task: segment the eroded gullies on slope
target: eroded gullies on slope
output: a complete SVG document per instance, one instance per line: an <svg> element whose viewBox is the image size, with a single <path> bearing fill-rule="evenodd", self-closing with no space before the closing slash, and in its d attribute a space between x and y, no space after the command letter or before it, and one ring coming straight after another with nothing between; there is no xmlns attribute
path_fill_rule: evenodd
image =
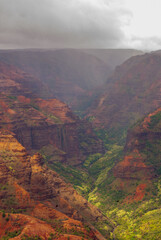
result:
<svg viewBox="0 0 161 240"><path fill-rule="evenodd" d="M106 92L100 99L98 111L89 115L89 120L102 130L97 129L96 134L103 139L108 150L104 156L102 155L104 151L102 143L93 132L91 126L85 121L81 121L73 115L67 106L58 100L44 100L39 98L39 94L35 91L33 96L30 84L22 86L22 82L15 79L22 79L23 75L19 76L10 74L6 76L3 68L1 80L3 92L1 96L1 125L3 129L8 128L16 133L18 139L32 154L38 150L44 155L46 163L61 174L69 181L74 184L75 188L89 200L102 210L108 217L103 225L103 220L94 207L81 198L71 187L67 188L65 184L56 174L43 167L43 161L39 154L34 155L30 161L32 171L31 186L26 185L25 187L16 183L12 187L2 186L3 196L10 199L8 203L16 208L17 200L12 198L15 188L17 196L23 196L19 204L25 200L27 205L30 201L30 196L27 187L34 197L32 201L45 201L46 197L50 199L55 199L54 207L71 217L74 210L74 216L78 217L77 211L83 213L84 217L88 216L91 221L96 221L104 234L111 232L111 238L124 239L145 239L149 238L160 239L160 220L159 216L160 212L160 108L129 129L126 145L124 151L119 138L125 139L124 131L145 112L160 106L160 77L160 57L155 54L147 54L144 56L132 58L118 68L113 76L114 80L114 90L112 80ZM4 172L10 172L16 179L20 174L22 181L29 182L28 173L22 176L21 171L15 172L16 166L24 170L23 164L18 162L18 158L3 153L3 159L8 161L1 165ZM48 200L44 207L40 205L33 211L40 216L40 208L50 207ZM57 203L56 194L63 196ZM121 106L117 112L116 105ZM54 181L50 180L54 174ZM105 130L101 128L105 125ZM96 210L97 214L93 216ZM14 71L19 74L18 70Z"/></svg>
<svg viewBox="0 0 161 240"><path fill-rule="evenodd" d="M93 206L80 196L78 194L70 185L65 183L56 173L48 169L43 163L42 157L40 154L36 154L31 157L28 155L24 147L15 139L13 133L3 130L0 135L0 149L1 159L0 170L1 192L0 202L1 204L1 212L0 216L1 220L1 225L0 232L3 237L2 239L9 239L6 237L17 237L14 239L22 239L26 236L31 237L36 236L42 239L49 239L51 236L55 239L66 239L71 236L71 239L101 239L101 235L93 227L89 227L87 222L84 222L81 214L92 222L93 222L97 219L100 221L106 221L106 218L101 215L97 208Z"/></svg>
<svg viewBox="0 0 161 240"><path fill-rule="evenodd" d="M1 216L2 224L1 234L5 240L14 237L17 239L27 239L31 237L46 239L103 239L103 236L90 224L103 223L107 226L107 236L113 227L108 226L107 218L102 215L100 211L89 203L74 190L71 185L66 183L54 172L48 169L44 164L44 160L40 154L35 152L49 145L56 149L58 154L64 152L64 157L63 161L69 161L71 165L80 164L80 160L91 152L99 151L104 152L102 143L93 132L89 123L85 121L80 121L70 110L66 105L57 99L43 100L34 96L30 97L30 86L23 91L23 84L17 85L17 78L22 80L23 75L14 77L10 73L6 76L3 68L4 79L8 84L4 86L1 96L0 106L1 146L1 208L2 212ZM84 133L87 143L85 141L81 148L81 143ZM31 157L26 151L24 147L29 151L35 154ZM8 78L12 80L14 84L7 82ZM23 145L23 146L15 139L17 138ZM79 139L77 135L81 134ZM49 210L49 216L46 214ZM70 143L70 148L67 147Z"/></svg>
<svg viewBox="0 0 161 240"><path fill-rule="evenodd" d="M118 157L119 161L115 160L115 166L114 166L106 172L107 176L103 175L102 184L97 186L100 187L89 194L89 200L101 208L103 212L106 212L107 216L114 220L116 226L114 232L117 239L160 239L161 235L160 229L160 216L159 218L161 200L160 199L160 184L161 178L160 165L161 153L160 149L161 127L160 128L161 120L161 110L160 108L151 113L131 129L129 130L126 145L121 160L119 153ZM100 180L101 174L99 174L96 183ZM147 224L149 224L147 228Z"/></svg>

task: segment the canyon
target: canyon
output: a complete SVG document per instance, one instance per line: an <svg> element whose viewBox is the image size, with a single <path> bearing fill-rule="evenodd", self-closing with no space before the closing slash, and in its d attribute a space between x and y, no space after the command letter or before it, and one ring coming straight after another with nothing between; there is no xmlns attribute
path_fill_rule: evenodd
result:
<svg viewBox="0 0 161 240"><path fill-rule="evenodd" d="M68 239L99 239L114 239L118 240L131 239L147 239L151 236L155 239L160 239L161 235L156 228L160 229L160 195L161 167L160 163L161 125L161 71L161 56L160 51L144 54L138 51L119 51L77 50L16 50L0 51L0 159L0 233L3 240L10 239L24 240L37 238L42 240L57 239L63 240ZM111 64L107 65L111 57ZM125 55L130 57L127 61Z"/></svg>
<svg viewBox="0 0 161 240"><path fill-rule="evenodd" d="M57 173L49 169L44 165L42 156L38 153L34 154L32 157L27 153L25 149L16 139L14 134L2 129L0 137L0 154L1 158L0 163L0 179L1 187L0 204L2 210L0 216L1 221L0 232L1 236L16 236L12 239L22 239L23 236L26 239L34 236L41 237L41 239L49 239L50 236L54 239L81 239L82 237L85 239L104 239L98 231L93 227L88 226L88 222L83 220L82 214L90 222L101 221L105 221L106 219L97 208L93 206L78 194L72 187L72 186L64 182Z"/></svg>
<svg viewBox="0 0 161 240"><path fill-rule="evenodd" d="M45 98L54 97L66 103L74 110L78 112L83 111L90 105L98 94L98 89L107 81L107 77L111 74L114 68L118 65L122 63L131 56L136 55L142 54L142 51L132 50L114 50L106 49L101 50L83 49L51 49L47 50L43 49L31 49L25 50L0 50L0 61L13 65L21 69L25 72L41 80L48 88L48 94L44 91L41 90L40 92Z"/></svg>
<svg viewBox="0 0 161 240"><path fill-rule="evenodd" d="M124 132L126 137L126 130L134 123L145 115L157 108L161 106L161 85L160 78L161 56L159 52L153 52L151 53L145 53L147 54L132 57L116 68L114 72L108 79L101 94L100 95L89 109L87 114L88 118L91 118L93 125L99 128L104 128L108 133L111 137L115 138L115 135L118 135L120 139Z"/></svg>
<svg viewBox="0 0 161 240"><path fill-rule="evenodd" d="M102 215L99 209L89 203L74 190L71 184L67 183L55 172L46 166L47 163L40 153L43 148L43 152L52 149L50 153L50 161L69 164L74 166L82 163L89 154L97 152L104 152L103 142L98 138L93 131L90 123L75 116L66 104L57 99L52 99L46 100L39 97L39 92L43 90L47 92L47 88L38 80L19 69L8 64L0 63L0 85L1 89L0 100L0 159L1 209L1 225L0 232L2 239L8 238L21 239L37 238L42 239L104 239L104 237L97 231L93 225L103 223L108 226L107 237L112 229L106 217Z"/></svg>

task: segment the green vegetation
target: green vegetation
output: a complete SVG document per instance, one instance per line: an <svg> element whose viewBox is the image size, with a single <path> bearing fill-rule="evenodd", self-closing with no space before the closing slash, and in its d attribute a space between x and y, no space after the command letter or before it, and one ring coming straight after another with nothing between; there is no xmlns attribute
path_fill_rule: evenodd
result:
<svg viewBox="0 0 161 240"><path fill-rule="evenodd" d="M151 120L149 124L149 128L154 131L155 130L157 129L155 128L160 128L161 126L161 112L158 112L158 113L152 116L151 115Z"/></svg>
<svg viewBox="0 0 161 240"><path fill-rule="evenodd" d="M93 116L91 116L86 119L90 122L93 122L95 119L95 117Z"/></svg>
<svg viewBox="0 0 161 240"><path fill-rule="evenodd" d="M102 174L102 171L106 172L107 175L107 173L114 165L116 161L118 161L121 156L123 148L124 147L115 144L113 145L108 145L108 150L103 157L101 157L96 161L95 161L89 166L88 171L90 175L96 178L97 176L96 184L99 184L105 180L101 178ZM104 173L103 175L105 175Z"/></svg>
<svg viewBox="0 0 161 240"><path fill-rule="evenodd" d="M152 165L156 166L156 164L160 164L161 154L161 140L156 138L147 140L145 139L144 141L140 141L143 145L144 146L142 150L140 151L143 153L143 157L147 159L146 160L147 164L154 164ZM161 174L161 169L157 167L156 170L158 174Z"/></svg>
<svg viewBox="0 0 161 240"><path fill-rule="evenodd" d="M5 218L6 216L6 215L4 211L3 210L2 217Z"/></svg>
<svg viewBox="0 0 161 240"><path fill-rule="evenodd" d="M117 144L122 146L124 145L126 140L127 130L128 130L127 127L121 127L121 128L118 126L114 126L116 127L110 128L107 132L106 130L102 128L103 129L97 129L96 127L95 132L96 134L104 143L105 148L108 149L109 145Z"/></svg>
<svg viewBox="0 0 161 240"><path fill-rule="evenodd" d="M9 95L6 97L12 100L16 100L18 98L15 96L11 96Z"/></svg>
<svg viewBox="0 0 161 240"><path fill-rule="evenodd" d="M79 147L81 151L86 153L89 152L93 152L93 146L98 143L98 139L93 135L91 134L87 134L86 130L88 129L86 127L85 129L83 122L82 125L81 123L77 129L78 136L79 142Z"/></svg>
<svg viewBox="0 0 161 240"><path fill-rule="evenodd" d="M110 218L115 226L113 233L111 233L111 239L115 238L119 240L152 239L157 240L161 239L161 223L160 216L161 212L160 208L161 204L161 180L154 182L156 190L156 197L151 198L152 195L148 195L148 198L141 202L134 202L130 204L123 204L122 199L128 196L126 192L115 189L114 184L115 179L111 170L116 163L123 157L123 147L116 144L108 144L108 150L104 156L102 156L98 153L89 156L83 164L82 167L77 168L57 163L50 164L48 165L59 173L69 182L73 183L74 187L92 203L99 207L108 218ZM145 155L145 148L150 153L154 163L156 161L155 146L156 145L156 149L160 149L160 142L150 147L150 143L147 141L145 146L144 153ZM106 225L103 224L99 226L97 225L98 229L105 235L108 230ZM136 182L135 188L139 183ZM159 160L159 154L158 156L158 162ZM155 161L154 158L154 153L155 155Z"/></svg>
<svg viewBox="0 0 161 240"><path fill-rule="evenodd" d="M107 148L106 144L109 144L110 140L109 141L109 136L107 132L108 131L106 131L103 129L95 129L95 132L98 137L103 141L106 148Z"/></svg>
<svg viewBox="0 0 161 240"><path fill-rule="evenodd" d="M91 155L88 157L87 158L83 165L86 169L87 168L97 161L101 156L103 154L97 153L92 155Z"/></svg>
<svg viewBox="0 0 161 240"><path fill-rule="evenodd" d="M56 162L60 163L62 159L65 155L66 153L63 151L57 148L54 148L53 145L49 144L50 145L47 145L41 148L39 152L40 152L44 159L46 164L50 163L54 164L52 163Z"/></svg>
<svg viewBox="0 0 161 240"><path fill-rule="evenodd" d="M157 240L161 239L161 222L160 217L161 211L160 206L160 202L158 198L154 199L152 199L148 201L143 202L138 205L132 204L128 206L125 206L121 208L115 208L111 211L107 211L107 215L115 221L116 225L114 232L116 239L121 240L125 240L138 239L142 240L143 239L147 239L151 240L152 239Z"/></svg>
<svg viewBox="0 0 161 240"><path fill-rule="evenodd" d="M19 235L20 235L21 231L22 230L17 231L17 230L13 232L6 233L6 236L2 237L1 240L10 240L8 239L13 238Z"/></svg>
<svg viewBox="0 0 161 240"><path fill-rule="evenodd" d="M42 240L42 238L36 235L36 236L29 237L28 235L24 234L21 238L21 240Z"/></svg>
<svg viewBox="0 0 161 240"><path fill-rule="evenodd" d="M48 163L48 166L52 169L57 172L67 180L65 181L72 183L75 189L81 194L85 197L89 196L88 195L88 194L92 188L93 179L89 176L87 171L85 169L81 168L76 168L65 164L53 162L54 163Z"/></svg>
<svg viewBox="0 0 161 240"><path fill-rule="evenodd" d="M47 117L48 118L49 118L54 121L54 123L58 124L62 124L62 121L60 120L61 119L51 114L46 115ZM44 115L45 115L45 114L44 113Z"/></svg>
<svg viewBox="0 0 161 240"><path fill-rule="evenodd" d="M3 213L3 215L1 216L5 217L5 214L4 209L8 209L6 210L11 211L14 209L17 209L18 205L18 203L15 196L15 190L13 186L11 185L6 184L2 185L1 183L0 187L0 191L3 196L3 199L1 199L0 212L2 211Z"/></svg>
<svg viewBox="0 0 161 240"><path fill-rule="evenodd" d="M153 166L157 177L151 180L147 180L148 185L145 190L145 195L142 201L132 201L126 204L125 199L130 197L134 197L136 189L142 182L140 179L135 179L128 185L121 189L122 188L117 187L121 184L120 180L115 178L113 171L113 167L124 158L123 146L127 129L122 129L117 133L116 129L111 129L108 133L102 129L96 131L97 136L104 141L107 151L103 156L99 153L89 155L82 165L78 167L74 167L58 162L51 161L50 157L46 155L48 151L44 152L45 154L48 165L66 179L66 181L72 183L75 189L86 198L90 202L99 207L102 211L110 220L107 224L97 224L97 228L105 235L110 230L106 227L110 225L114 227L114 231L111 234L111 239L124 240L152 239L157 240L161 239L161 221L160 217L161 211L161 178L159 179L161 172L161 167L160 163L161 155L161 141L157 134L161 131L161 114L159 113L151 117L151 122L149 123L149 127L146 131L151 134L149 139L144 134L138 140L141 146L140 153L146 163ZM79 130L79 138L82 150L88 149L93 140L88 138L81 127ZM141 124L142 120L132 126L131 130ZM121 136L121 140L117 141L119 136Z"/></svg>

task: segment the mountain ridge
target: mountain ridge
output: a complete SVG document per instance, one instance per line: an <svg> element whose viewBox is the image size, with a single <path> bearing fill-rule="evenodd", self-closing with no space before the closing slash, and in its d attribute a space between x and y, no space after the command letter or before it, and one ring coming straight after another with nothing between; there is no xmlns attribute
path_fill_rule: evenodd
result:
<svg viewBox="0 0 161 240"><path fill-rule="evenodd" d="M160 96L161 88L160 74L161 59L159 54L153 53L148 53L139 56L135 56L125 61L121 66L117 67L105 85L103 91L100 95L96 100L92 107L90 107L87 113L87 117L92 119L93 125L100 128L103 128L109 132L113 129L113 132L117 132L120 137L119 133L121 130L121 135L123 129L127 130L129 127L146 114L151 111L160 106L161 102Z"/></svg>
<svg viewBox="0 0 161 240"><path fill-rule="evenodd" d="M105 219L97 208L93 206L80 196L76 192L70 185L65 183L59 176L59 175L45 167L40 154L36 154L31 157L28 155L24 147L16 140L11 132L2 130L0 137L0 152L1 158L0 162L1 194L1 209L6 212L5 214L9 219L3 222L3 217L1 213L1 221L4 226L0 229L2 236L9 234L10 230L20 229L19 237L12 238L14 239L22 239L23 235L32 236L38 236L42 239L48 239L52 232L52 235L56 234L56 239L64 239L60 236L64 236L66 240L68 236L73 234L71 230L73 225L78 230L82 224L83 219L79 213L83 213L92 220L98 219ZM104 239L97 231L93 230L92 229L90 235L82 228L85 235L89 236L91 235L92 239ZM68 230L64 232L66 227L62 225L62 233L60 233L55 229L54 222L58 220L67 226ZM16 227L13 226L9 228L8 223L16 220L22 223ZM25 211L27 211L30 216L26 216ZM77 199L76 204L73 204L76 197ZM17 214L20 210L23 214ZM51 219L48 223L47 219ZM43 222L47 220L47 224ZM74 239L73 235L70 239ZM14 211L14 213L10 214L9 213ZM6 171L3 170L5 166ZM78 240L82 238L77 237ZM77 235L79 236L79 230Z"/></svg>

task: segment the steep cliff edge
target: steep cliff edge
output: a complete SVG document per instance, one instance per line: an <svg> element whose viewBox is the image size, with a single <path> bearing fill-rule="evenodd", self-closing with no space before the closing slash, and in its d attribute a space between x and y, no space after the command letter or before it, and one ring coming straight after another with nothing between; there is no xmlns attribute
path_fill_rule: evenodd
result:
<svg viewBox="0 0 161 240"><path fill-rule="evenodd" d="M0 51L0 60L14 65L26 72L34 76L39 79L48 86L53 96L68 104L73 109L78 111L81 110L90 104L93 97L91 99L91 95L93 95L93 88L97 88L106 81L107 77L111 71L107 64L102 60L91 54L89 54L77 49L57 49L53 50L37 49L33 50L22 50Z"/></svg>
<svg viewBox="0 0 161 240"><path fill-rule="evenodd" d="M111 219L112 219L115 225L112 238L120 240L125 239L161 239L161 221L160 217L161 211L161 149L161 108L157 108L157 109L140 120L128 130L125 148L124 149L116 144L108 145L109 149L106 154L102 157L90 162L84 162L89 165L88 171L90 175L95 176L94 188L88 195L88 200L97 206Z"/></svg>
<svg viewBox="0 0 161 240"><path fill-rule="evenodd" d="M137 124L128 132L127 141L125 148L125 155L124 159L115 166L113 170L114 176L118 179L122 180L129 186L135 182L137 187L136 186L136 191L142 185L142 191L140 188L140 198L133 195L134 200L142 200L145 195L155 193L156 190L153 184L159 180L161 173L161 161L160 163L161 155L161 108L158 109L144 118L141 122ZM131 199L132 201L132 196L128 196L126 200ZM124 187L121 188L124 190Z"/></svg>
<svg viewBox="0 0 161 240"><path fill-rule="evenodd" d="M31 157L27 153L25 149L14 137L13 133L4 130L0 132L0 181L1 185L0 204L2 213L0 215L0 236L13 237L13 239L27 239L27 237L40 237L45 240L49 239L50 236L53 239L80 239L84 236L84 239L104 239L99 232L95 230L92 226L87 228L88 222L84 222L83 218L85 218L92 223L99 221L103 222L107 220L96 207L93 206L80 196L78 194L71 186L63 181L58 174L50 170L43 164L43 160L41 154L36 154ZM109 231L112 229L110 226Z"/></svg>
<svg viewBox="0 0 161 240"><path fill-rule="evenodd" d="M44 84L37 78L32 75L27 73L20 69L14 66L0 61L0 81L1 93L4 93L10 95L19 95L23 93L23 95L27 97L30 96L34 97L39 96L43 97L48 96L48 97L52 95L50 95L48 87Z"/></svg>
<svg viewBox="0 0 161 240"><path fill-rule="evenodd" d="M9 129L15 133L17 138L28 151L32 153L42 150L46 152L46 148L52 148L52 152L50 156L56 161L60 161L65 162L71 165L78 165L82 163L88 155L93 153L100 152L102 153L104 151L102 142L96 136L93 132L91 125L87 121L79 120L64 103L56 99L47 100L37 99L33 99L27 98L23 96L13 96L0 95L0 128Z"/></svg>
<svg viewBox="0 0 161 240"><path fill-rule="evenodd" d="M43 85L29 76L25 79L25 73L18 69L4 63L0 63L0 85L1 89L0 100L0 128L9 129L15 133L17 138L26 149L30 152L40 151L46 147L52 149L50 156L53 160L58 161L67 162L72 165L77 165L82 163L89 154L97 152L104 152L102 143L93 132L90 124L86 121L81 120L75 116L66 104L56 99L43 100L43 99L37 97L42 86Z"/></svg>
<svg viewBox="0 0 161 240"><path fill-rule="evenodd" d="M121 65L117 67L112 75L108 80L104 87L103 92L97 99L93 105L93 107L89 109L88 117L90 118L94 126L107 130L112 139L118 138L117 140L122 137L124 129L125 131L133 124L143 116L149 112L157 108L161 105L161 62L161 55L157 52L154 52L146 54L140 56L136 56L129 59Z"/></svg>

